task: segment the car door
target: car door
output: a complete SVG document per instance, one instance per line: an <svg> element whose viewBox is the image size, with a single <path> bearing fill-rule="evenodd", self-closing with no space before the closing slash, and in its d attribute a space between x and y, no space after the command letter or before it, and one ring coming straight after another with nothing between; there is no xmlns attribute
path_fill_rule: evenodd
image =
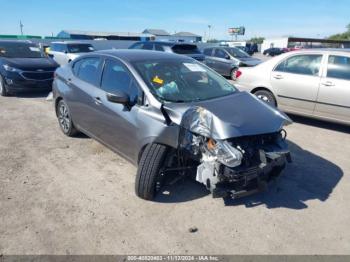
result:
<svg viewBox="0 0 350 262"><path fill-rule="evenodd" d="M214 69L215 70L212 65L213 61L212 57L213 53L213 48L206 48L205 50L204 48L203 54L205 55L205 59L204 61L207 66Z"/></svg>
<svg viewBox="0 0 350 262"><path fill-rule="evenodd" d="M319 92L315 109L315 115L329 118L338 119L342 121L350 122L350 55L329 55L326 60L326 69L324 72L321 80Z"/></svg>
<svg viewBox="0 0 350 262"><path fill-rule="evenodd" d="M103 131L97 136L101 141L108 146L121 153L128 158L132 159L135 157L137 145L137 134L138 128L136 124L137 120L138 110L137 102L140 92L135 80L128 70L120 61L113 59L106 59L105 61L100 88L97 95L100 102L97 109L96 124L100 125ZM125 105L109 101L106 94L114 94L121 91L128 95L130 99L129 105Z"/></svg>
<svg viewBox="0 0 350 262"><path fill-rule="evenodd" d="M285 59L276 66L273 70L270 77L271 86L278 98L278 107L287 111L305 114L313 114L319 88L320 80L322 56L321 54L296 54L298 55L293 55Z"/></svg>
<svg viewBox="0 0 350 262"><path fill-rule="evenodd" d="M214 51L214 53L212 59L212 68L222 75L229 75L229 73L227 71L227 64L230 63L230 60L226 58L230 57L229 56L223 49L219 48L215 48Z"/></svg>
<svg viewBox="0 0 350 262"><path fill-rule="evenodd" d="M95 124L98 116L97 112L100 101L95 97L98 97L96 93L99 89L99 84L101 76L102 61L101 58L92 56L93 57L88 57L77 60L73 65L73 76L68 78L67 82L70 87L69 92L65 97L70 108L73 121L79 129L83 129L88 135L97 136L100 134L101 130L100 126Z"/></svg>

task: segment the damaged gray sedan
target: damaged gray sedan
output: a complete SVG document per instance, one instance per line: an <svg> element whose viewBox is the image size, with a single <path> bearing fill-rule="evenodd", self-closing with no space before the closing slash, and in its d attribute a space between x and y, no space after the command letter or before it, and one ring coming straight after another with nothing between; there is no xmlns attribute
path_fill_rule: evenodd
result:
<svg viewBox="0 0 350 262"><path fill-rule="evenodd" d="M95 139L126 158L139 167L136 176L136 194L143 199L151 200L159 192L169 176L191 176L211 191L214 197L229 197L236 198L256 192L265 188L268 181L280 174L290 157L283 127L292 122L285 114L267 105L248 93L239 91L225 79L204 65L189 57L160 52L137 50L113 50L97 52L81 56L71 63L56 70L53 88L56 114L62 131L69 137L81 132Z"/></svg>

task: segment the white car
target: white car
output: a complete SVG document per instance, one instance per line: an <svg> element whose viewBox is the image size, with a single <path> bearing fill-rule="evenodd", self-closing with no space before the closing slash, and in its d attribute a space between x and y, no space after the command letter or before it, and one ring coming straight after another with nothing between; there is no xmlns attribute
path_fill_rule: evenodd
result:
<svg viewBox="0 0 350 262"><path fill-rule="evenodd" d="M251 68L240 68L236 73L237 80L235 85L241 90L251 92L264 101L273 106L277 106L282 110L286 112L317 118L350 125L350 50L344 49L310 49L286 53Z"/></svg>
<svg viewBox="0 0 350 262"><path fill-rule="evenodd" d="M82 42L52 42L50 46L50 50L47 54L54 59L58 64L63 65L64 65L72 61L79 56L83 54L95 51L94 47L91 44Z"/></svg>

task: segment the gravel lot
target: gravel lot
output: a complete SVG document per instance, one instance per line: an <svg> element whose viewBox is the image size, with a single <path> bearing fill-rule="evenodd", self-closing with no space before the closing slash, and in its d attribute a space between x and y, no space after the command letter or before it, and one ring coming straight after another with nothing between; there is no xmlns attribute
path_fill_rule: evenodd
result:
<svg viewBox="0 0 350 262"><path fill-rule="evenodd" d="M136 168L98 143L84 136L77 138L67 138L60 131L50 102L45 101L45 96L23 96L19 97L0 98L0 254L157 254L350 254L350 135L350 128L291 116L296 122L287 128L294 163L290 164L281 178L266 192L237 201L227 201L212 198L202 186L192 181L179 181L167 188L168 193L158 197L156 202L147 202L137 198L134 193L134 181ZM193 234L189 232L190 227L195 227L199 230Z"/></svg>

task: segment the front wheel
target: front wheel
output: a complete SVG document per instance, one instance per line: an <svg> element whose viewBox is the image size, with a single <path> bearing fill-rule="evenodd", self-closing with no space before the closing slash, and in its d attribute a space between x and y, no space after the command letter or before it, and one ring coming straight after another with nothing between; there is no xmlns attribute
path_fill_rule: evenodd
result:
<svg viewBox="0 0 350 262"><path fill-rule="evenodd" d="M255 92L254 93L255 97L256 96L263 101L271 106L276 107L277 105L276 100L274 96L270 91L266 90L259 90Z"/></svg>
<svg viewBox="0 0 350 262"><path fill-rule="evenodd" d="M9 95L4 81L2 76L0 74L0 96L4 96L4 97Z"/></svg>
<svg viewBox="0 0 350 262"><path fill-rule="evenodd" d="M163 184L164 178L164 173L163 175L162 170L168 151L168 147L160 144L148 144L142 154L139 164L137 173L136 177L135 188L136 194L141 198L147 200L153 200L157 192L159 192Z"/></svg>
<svg viewBox="0 0 350 262"><path fill-rule="evenodd" d="M78 132L78 131L75 127L72 121L72 119L69 108L68 107L64 100L60 100L57 105L57 106L56 110L59 123L61 129L64 134L70 137L75 136Z"/></svg>

